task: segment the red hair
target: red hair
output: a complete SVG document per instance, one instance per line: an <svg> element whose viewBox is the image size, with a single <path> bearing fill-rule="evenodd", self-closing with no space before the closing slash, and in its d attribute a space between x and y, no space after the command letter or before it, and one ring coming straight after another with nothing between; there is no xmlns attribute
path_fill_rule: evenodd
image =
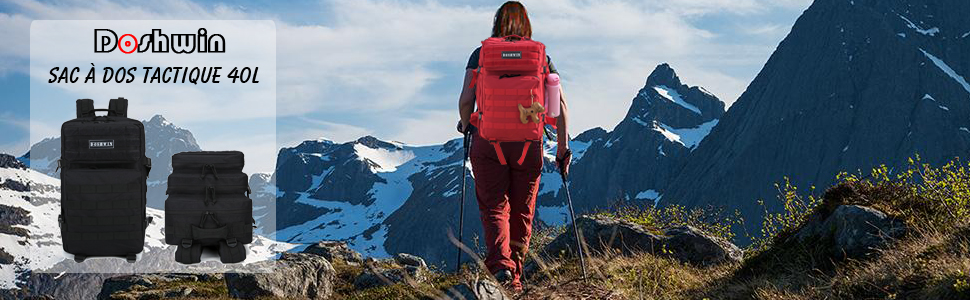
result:
<svg viewBox="0 0 970 300"><path fill-rule="evenodd" d="M517 35L522 37L531 38L532 33L531 24L525 7L519 1L507 1L498 9L495 15L492 31L492 37L502 37L510 35Z"/></svg>

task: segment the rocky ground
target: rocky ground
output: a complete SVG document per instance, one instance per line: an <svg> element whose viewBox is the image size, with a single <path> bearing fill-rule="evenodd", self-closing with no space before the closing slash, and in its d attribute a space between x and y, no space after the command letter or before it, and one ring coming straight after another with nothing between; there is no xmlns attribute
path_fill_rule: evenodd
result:
<svg viewBox="0 0 970 300"><path fill-rule="evenodd" d="M301 253L286 253L276 260L253 264L249 272L217 274L144 274L115 276L104 280L98 299L970 299L970 228L966 225L970 215L970 170L945 167L939 170L921 169L920 183L899 179L860 180L853 177L828 190L819 198L800 199L786 192L788 212L768 216L769 238L742 249L723 238L726 231L712 230L701 222L678 222L676 218L663 218L671 212L650 214L604 213L578 218L577 226L583 235L588 273L584 281L577 255L576 238L572 229L539 231L527 261L523 291L513 292L500 287L475 263L466 265L458 274L442 272L419 257L402 253L384 259L366 258L342 242L324 241L306 247ZM694 218L692 214L674 210L681 219ZM815 203L801 207L794 203Z"/></svg>

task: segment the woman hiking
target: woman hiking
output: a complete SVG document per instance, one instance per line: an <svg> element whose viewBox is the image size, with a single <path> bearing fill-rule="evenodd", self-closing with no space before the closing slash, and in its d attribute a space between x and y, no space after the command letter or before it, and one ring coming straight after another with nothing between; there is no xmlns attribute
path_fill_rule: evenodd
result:
<svg viewBox="0 0 970 300"><path fill-rule="evenodd" d="M535 104L544 101L533 96L542 92L535 88L521 89L517 92L507 92L513 89L502 87L491 92L486 88L477 94L518 100L518 109L503 107L504 112L483 111L481 106L476 112L476 90L475 83L483 68L480 59L483 51L480 46L471 55L467 64L463 87L459 101L460 131L474 136L469 154L474 174L476 194L485 235L484 243L487 248L485 263L490 272L505 286L514 290L521 289L522 264L530 242L536 198L543 166L542 128L537 111L541 113L544 108ZM523 41L540 45L544 54L544 46L531 41L532 30L525 6L516 1L507 1L497 11L494 18L491 37L499 41ZM538 140L498 142L484 138L480 127L484 118L501 119L503 113L511 120L509 126L528 126L513 124L521 119L521 124L539 123ZM560 114L555 120L558 139L556 158L562 172L568 172L569 158L566 105L564 96L559 96L558 103ZM486 55L487 59L515 64L528 60L537 61L542 69L541 75L554 73L558 81L558 73L548 57L529 56L529 51L503 51L499 56L496 51ZM510 73L481 81L493 80L497 84L512 82L526 82L538 77L538 88L544 88L545 77ZM563 95L560 85L555 94ZM512 93L525 98L513 98Z"/></svg>

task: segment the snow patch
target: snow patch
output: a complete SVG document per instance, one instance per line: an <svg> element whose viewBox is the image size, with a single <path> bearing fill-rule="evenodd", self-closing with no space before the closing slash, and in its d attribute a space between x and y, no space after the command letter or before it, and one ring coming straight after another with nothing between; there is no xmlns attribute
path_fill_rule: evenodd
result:
<svg viewBox="0 0 970 300"><path fill-rule="evenodd" d="M930 36L934 36L941 31L938 29L940 28L934 27L928 29L924 29L918 26L907 18L901 15L898 16L907 23L907 27L913 29L917 32L924 35Z"/></svg>
<svg viewBox="0 0 970 300"><path fill-rule="evenodd" d="M637 123L643 126L649 126L650 124L644 121L638 117L634 117L632 120Z"/></svg>
<svg viewBox="0 0 970 300"><path fill-rule="evenodd" d="M357 153L358 157L369 160L377 165L376 167L372 167L373 172L394 172L398 167L415 158L415 154L413 152L404 150L391 151L383 148L377 149L372 148L359 144L354 144L354 149Z"/></svg>
<svg viewBox="0 0 970 300"><path fill-rule="evenodd" d="M659 199L660 195L660 193L655 190L651 189L650 189L639 192L636 196L636 200L655 200Z"/></svg>
<svg viewBox="0 0 970 300"><path fill-rule="evenodd" d="M663 85L653 86L653 88L659 95L672 102L681 106L698 114L702 114L700 110L695 106L691 104L686 102L679 93L675 90Z"/></svg>
<svg viewBox="0 0 970 300"><path fill-rule="evenodd" d="M930 59L936 66L953 79L964 88L964 90L970 93L970 85L964 77L960 75L942 60L924 50L920 48L924 55Z"/></svg>
<svg viewBox="0 0 970 300"><path fill-rule="evenodd" d="M665 124L655 122L653 129L665 136L668 140L679 143L688 148L693 149L709 134L713 127L720 121L716 119L699 125L698 127L677 129L671 127Z"/></svg>

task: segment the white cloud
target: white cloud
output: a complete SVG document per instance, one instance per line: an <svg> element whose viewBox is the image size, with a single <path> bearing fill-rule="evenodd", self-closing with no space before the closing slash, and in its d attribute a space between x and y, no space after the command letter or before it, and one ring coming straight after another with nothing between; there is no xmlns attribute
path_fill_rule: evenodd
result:
<svg viewBox="0 0 970 300"><path fill-rule="evenodd" d="M6 143L0 144L0 153L8 154L13 156L18 157L26 153L28 149L28 142L26 138L22 139L12 140Z"/></svg>
<svg viewBox="0 0 970 300"><path fill-rule="evenodd" d="M454 110L427 110L412 115L402 120L399 125L396 132L391 135L392 140L404 142L413 145L439 144L462 135L456 129L458 118L458 113Z"/></svg>
<svg viewBox="0 0 970 300"><path fill-rule="evenodd" d="M278 26L280 82L295 86L294 90L279 89L280 115L299 115L307 111L323 110L358 112L362 104L366 104L368 110L381 111L396 110L420 100L418 93L432 81L440 78L440 71L432 69L428 64L464 58L487 32L491 12L463 7L446 7L433 2L422 3L355 1L351 2L332 2L330 15L334 16L330 26L299 26L284 24Z"/></svg>
<svg viewBox="0 0 970 300"><path fill-rule="evenodd" d="M13 114L12 112L0 112L0 128L2 128L6 137L13 137L22 136L22 138L10 138L3 140L3 142L0 146L0 153L4 153L16 156L20 156L26 152L28 148L28 143L27 136L30 130L30 124L27 118Z"/></svg>
<svg viewBox="0 0 970 300"><path fill-rule="evenodd" d="M283 129L281 126L277 137L279 147L293 147L308 139L325 139L337 142L343 142L352 141L364 136L375 134L372 130L361 127L350 125L325 121L303 117L298 117L294 119L300 124L296 126L287 126L291 129ZM300 128L297 130L292 130L292 128Z"/></svg>
<svg viewBox="0 0 970 300"><path fill-rule="evenodd" d="M30 125L28 119L21 116L17 116L11 112L0 112L0 124L5 125L11 126L17 128L17 129L26 131L30 129Z"/></svg>
<svg viewBox="0 0 970 300"><path fill-rule="evenodd" d="M387 136L409 143L441 142L453 137L454 114L440 109L454 107L461 78L449 78L447 74L458 74L458 70L446 70L442 65L461 65L469 53L489 32L496 3L485 5L456 5L434 1L323 1L319 25L298 25L282 21L270 14L224 5L207 5L181 0L121 4L104 0L49 3L21 0L13 3L22 14L0 15L0 32L24 36L25 22L30 19L234 19L275 18L277 27L278 115L296 117L314 115L339 116L326 122L299 127L280 126L280 144L321 136L337 140L352 140L367 133ZM597 126L611 128L620 120L643 81L656 64L669 61L687 83L705 87L729 103L734 101L767 58L778 41L770 39L781 30L769 24L761 28L732 27L737 34L762 34L764 40L749 42L724 42L726 32L711 33L696 22L709 15L749 18L781 9L793 10L807 7L811 0L706 0L632 1L534 0L526 3L533 20L535 37L548 45L550 54L562 73L573 113L571 128L574 135L584 129ZM13 68L11 56L25 59L25 47L0 45L0 68ZM383 120L369 122L368 117Z"/></svg>

